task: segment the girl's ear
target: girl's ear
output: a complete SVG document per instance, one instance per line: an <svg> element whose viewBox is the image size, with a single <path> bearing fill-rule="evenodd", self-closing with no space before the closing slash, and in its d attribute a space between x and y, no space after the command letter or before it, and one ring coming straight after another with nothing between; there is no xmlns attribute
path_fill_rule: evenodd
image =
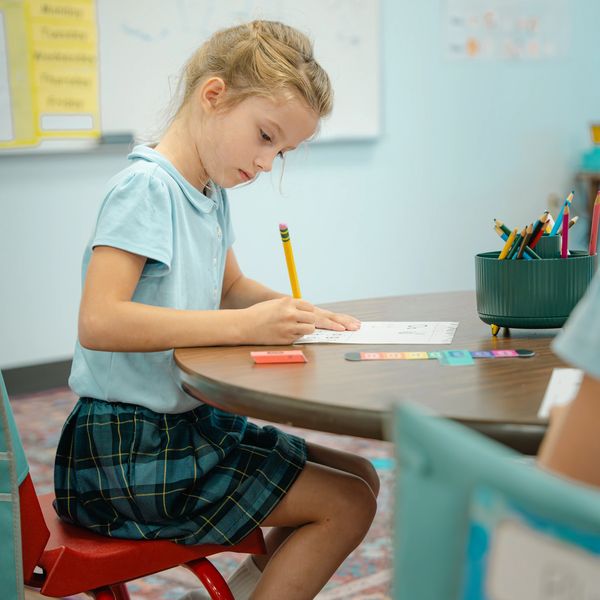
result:
<svg viewBox="0 0 600 600"><path fill-rule="evenodd" d="M199 90L199 100L203 108L207 110L216 109L222 101L225 95L226 85L224 81L219 77L211 77L202 84Z"/></svg>

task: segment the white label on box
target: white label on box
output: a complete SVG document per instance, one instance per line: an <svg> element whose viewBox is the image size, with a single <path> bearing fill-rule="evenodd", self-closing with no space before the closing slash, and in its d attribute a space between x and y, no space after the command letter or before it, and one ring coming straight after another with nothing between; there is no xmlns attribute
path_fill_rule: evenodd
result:
<svg viewBox="0 0 600 600"><path fill-rule="evenodd" d="M600 600L600 557L586 551L581 547L534 530L520 522L508 519L501 522L493 532L485 587L489 600Z"/></svg>

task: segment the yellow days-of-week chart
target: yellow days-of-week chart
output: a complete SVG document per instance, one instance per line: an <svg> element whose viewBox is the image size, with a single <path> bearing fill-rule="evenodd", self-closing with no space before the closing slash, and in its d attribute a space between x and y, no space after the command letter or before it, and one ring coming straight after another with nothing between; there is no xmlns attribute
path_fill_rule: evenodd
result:
<svg viewBox="0 0 600 600"><path fill-rule="evenodd" d="M98 137L100 133L99 114L98 57L96 14L95 0L0 0L0 61L0 149L35 145L46 139Z"/></svg>

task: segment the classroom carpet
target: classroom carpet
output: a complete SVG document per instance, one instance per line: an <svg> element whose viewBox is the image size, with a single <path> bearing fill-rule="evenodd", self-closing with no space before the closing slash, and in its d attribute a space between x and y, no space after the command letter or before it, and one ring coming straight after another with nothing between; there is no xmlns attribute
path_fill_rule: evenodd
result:
<svg viewBox="0 0 600 600"><path fill-rule="evenodd" d="M346 560L318 596L317 600L390 600L393 500L393 453L391 444L387 443L288 427L281 428L304 437L307 441L358 454L371 460L378 472L382 483L378 504L378 512L370 531L364 541ZM62 425L77 399L68 388L59 388L45 392L12 397L11 403L29 462L31 475L39 495L52 491L53 467L55 450ZM129 583L128 587L132 600L168 600L177 599L187 591L198 587L194 576L184 568L176 568ZM226 578L232 573L243 556L230 553L223 553L210 559ZM71 600L82 600L88 596L78 595Z"/></svg>

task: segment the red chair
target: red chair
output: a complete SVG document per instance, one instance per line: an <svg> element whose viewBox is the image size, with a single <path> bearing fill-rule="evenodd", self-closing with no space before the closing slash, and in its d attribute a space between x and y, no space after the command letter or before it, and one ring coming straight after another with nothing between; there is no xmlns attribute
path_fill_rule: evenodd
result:
<svg viewBox="0 0 600 600"><path fill-rule="evenodd" d="M59 597L85 592L91 593L96 600L129 600L126 582L180 565L190 569L200 580L213 600L235 600L227 584L219 572L205 557L225 551L241 553L263 554L266 550L261 530L257 529L235 546L206 545L186 546L167 541L126 540L102 536L84 528L68 524L59 519L52 505L53 493L37 497L30 475L26 476L19 488L24 584L40 589L42 596Z"/></svg>

